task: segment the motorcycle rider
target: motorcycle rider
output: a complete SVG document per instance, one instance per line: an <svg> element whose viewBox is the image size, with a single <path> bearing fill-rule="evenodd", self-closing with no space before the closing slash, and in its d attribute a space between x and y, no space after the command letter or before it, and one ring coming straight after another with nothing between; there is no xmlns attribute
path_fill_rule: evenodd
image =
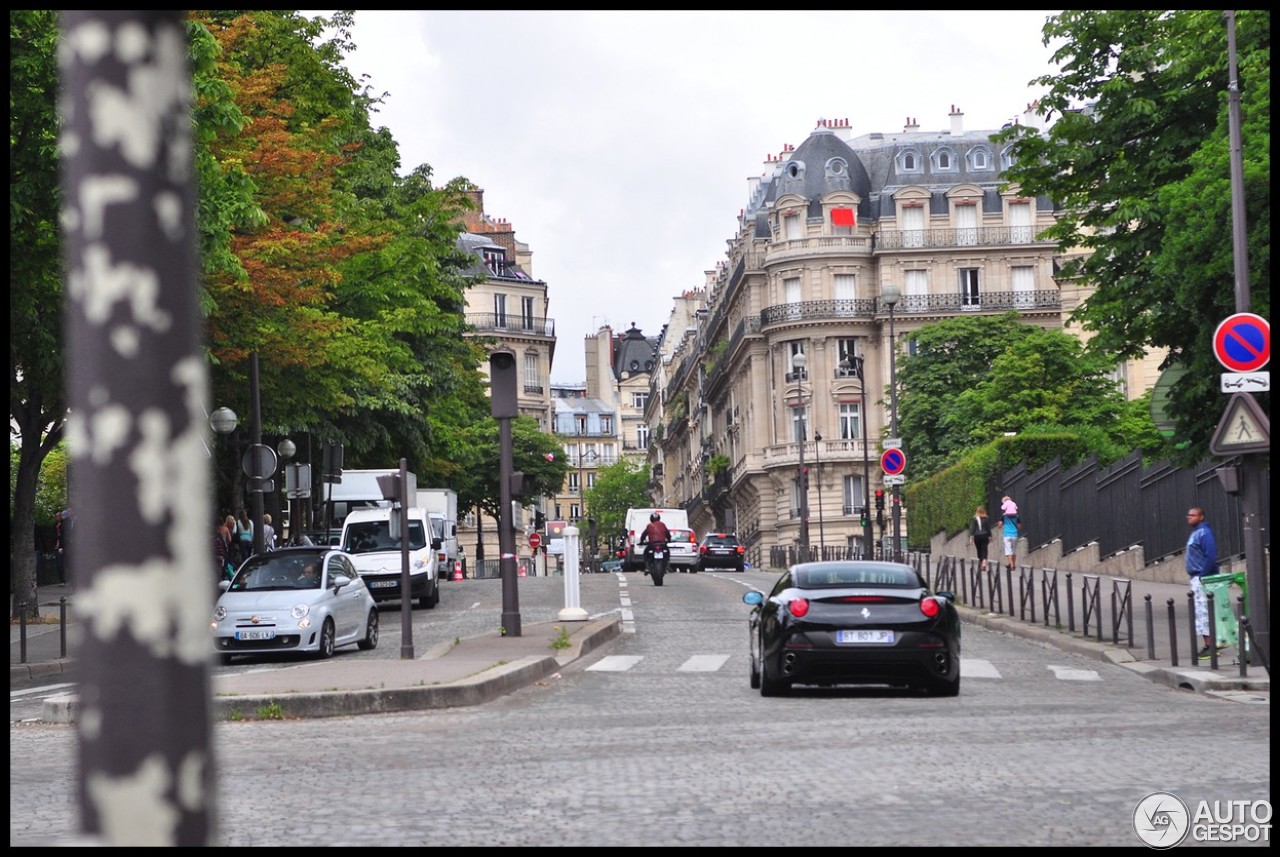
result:
<svg viewBox="0 0 1280 857"><path fill-rule="evenodd" d="M640 536L639 543L646 546L645 550L646 564L645 572L647 575L652 552L655 547L665 547L670 538L670 531L660 519L660 515L655 512L650 514L650 522Z"/></svg>

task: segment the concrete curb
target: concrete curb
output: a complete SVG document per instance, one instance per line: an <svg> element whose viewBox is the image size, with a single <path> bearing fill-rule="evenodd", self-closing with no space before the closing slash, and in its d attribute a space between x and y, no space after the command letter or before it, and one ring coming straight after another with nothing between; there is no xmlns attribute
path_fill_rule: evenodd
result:
<svg viewBox="0 0 1280 857"><path fill-rule="evenodd" d="M226 721L336 717L482 705L553 674L559 669L620 635L622 621L616 617L595 621L574 630L570 637L570 645L557 655L535 655L488 666L463 679L413 687L351 689L288 693L217 695L212 700L213 719ZM77 694L70 693L46 699L42 709L42 719L49 723L72 724L77 721L79 707ZM454 645L447 642L432 649L430 657L447 655Z"/></svg>

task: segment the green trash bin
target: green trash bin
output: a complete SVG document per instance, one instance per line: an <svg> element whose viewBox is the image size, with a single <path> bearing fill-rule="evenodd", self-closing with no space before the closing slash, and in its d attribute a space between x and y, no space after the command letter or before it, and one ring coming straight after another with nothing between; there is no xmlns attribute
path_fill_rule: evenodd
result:
<svg viewBox="0 0 1280 857"><path fill-rule="evenodd" d="M1239 627L1236 612L1236 594L1230 589L1233 585L1239 588L1239 594L1244 597L1243 605L1247 616L1247 594L1245 573L1228 573L1200 577L1205 592L1214 594L1213 611L1216 624L1217 645L1228 646L1240 650L1238 636Z"/></svg>

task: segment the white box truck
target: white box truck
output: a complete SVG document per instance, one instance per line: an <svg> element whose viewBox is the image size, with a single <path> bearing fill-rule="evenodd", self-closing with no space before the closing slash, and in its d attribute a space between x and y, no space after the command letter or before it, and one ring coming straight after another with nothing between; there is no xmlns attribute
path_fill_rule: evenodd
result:
<svg viewBox="0 0 1280 857"><path fill-rule="evenodd" d="M340 532L345 518L352 510L360 508L388 508L392 504L385 499L376 479L381 476L399 476L399 467L384 469L346 470L342 472L340 483L324 483L322 497L327 509L321 511L322 520L327 520L330 530ZM411 503L415 501L417 490L417 478L413 472L407 472L408 498Z"/></svg>
<svg viewBox="0 0 1280 857"><path fill-rule="evenodd" d="M426 510L432 529L433 536L441 540L441 547L438 551L437 561L438 573L441 579L449 580L455 564L460 558L457 534L458 517L456 492L450 489L439 488L435 489L418 489L416 493L416 505Z"/></svg>
<svg viewBox="0 0 1280 857"><path fill-rule="evenodd" d="M639 541L641 535L650 522L649 518L652 513L658 513L661 520L670 530L688 529L688 521L687 512L682 508L628 508L625 521L626 539L626 549L622 567L624 571L643 570L645 566L645 547Z"/></svg>

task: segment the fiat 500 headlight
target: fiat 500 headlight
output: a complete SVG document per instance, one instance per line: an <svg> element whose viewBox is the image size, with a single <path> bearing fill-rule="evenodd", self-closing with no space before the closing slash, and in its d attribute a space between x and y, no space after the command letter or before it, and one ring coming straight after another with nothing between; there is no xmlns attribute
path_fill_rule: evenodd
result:
<svg viewBox="0 0 1280 857"><path fill-rule="evenodd" d="M300 620L309 615L310 609L309 604L302 603L293 607L290 612L291 617L296 620Z"/></svg>

